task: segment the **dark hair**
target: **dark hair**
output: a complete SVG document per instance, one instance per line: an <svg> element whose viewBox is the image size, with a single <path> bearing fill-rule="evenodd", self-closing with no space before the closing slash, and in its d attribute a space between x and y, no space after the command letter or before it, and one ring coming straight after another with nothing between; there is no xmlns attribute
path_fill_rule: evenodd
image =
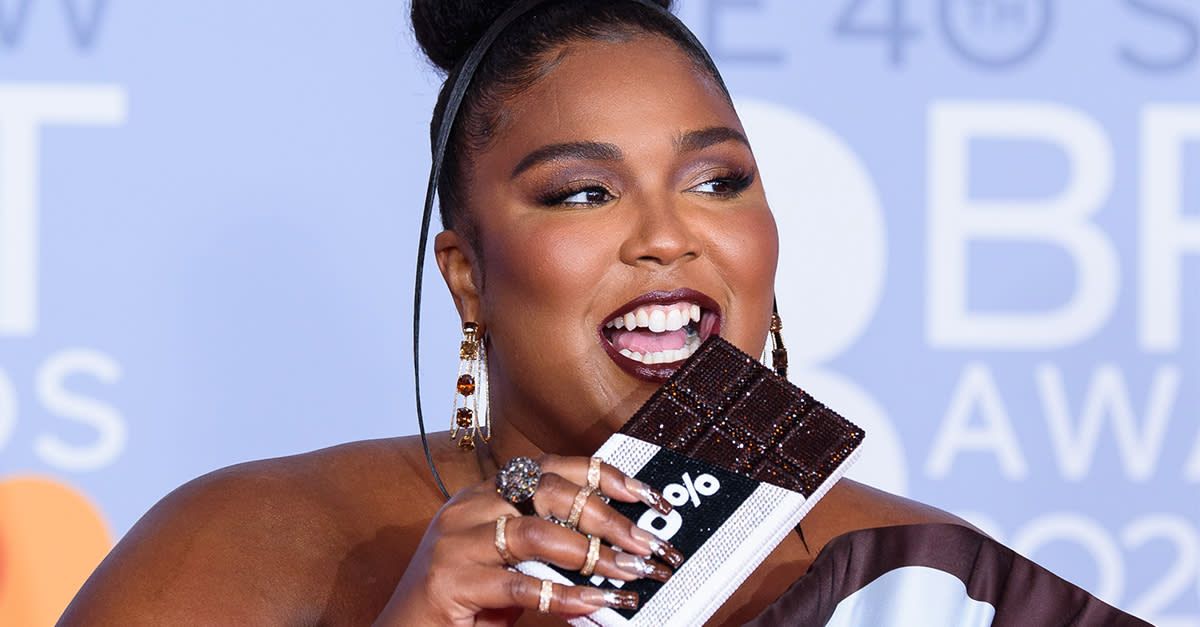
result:
<svg viewBox="0 0 1200 627"><path fill-rule="evenodd" d="M729 96L720 75L709 57L680 22L668 14L673 0L651 0L665 10L660 11L631 0L548 0L525 14L507 27L494 42L474 74L449 138L437 187L443 228L457 230L473 245L476 240L471 221L462 219L466 203L462 191L467 181L471 152L486 148L503 116L505 100L532 86L550 67L549 53L570 42L588 40L626 40L641 34L661 35L672 41ZM431 138L436 137L454 81L466 56L492 23L516 1L460 0L413 0L411 15L417 41L431 62L447 75L432 115Z"/></svg>

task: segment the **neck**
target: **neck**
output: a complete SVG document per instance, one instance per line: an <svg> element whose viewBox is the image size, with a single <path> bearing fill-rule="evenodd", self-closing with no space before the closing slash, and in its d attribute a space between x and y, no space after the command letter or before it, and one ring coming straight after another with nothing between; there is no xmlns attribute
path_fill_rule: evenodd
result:
<svg viewBox="0 0 1200 627"><path fill-rule="evenodd" d="M484 476L494 476L502 465L517 456L524 456L536 459L545 453L531 442L521 433L506 423L494 424L493 432L488 443L476 447L475 452L479 466Z"/></svg>

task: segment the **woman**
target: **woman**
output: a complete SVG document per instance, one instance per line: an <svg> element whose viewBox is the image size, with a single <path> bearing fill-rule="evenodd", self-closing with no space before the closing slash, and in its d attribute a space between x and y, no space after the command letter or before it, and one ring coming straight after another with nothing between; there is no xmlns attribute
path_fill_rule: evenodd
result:
<svg viewBox="0 0 1200 627"><path fill-rule="evenodd" d="M761 352L770 326L778 242L752 152L719 75L702 49L666 11L635 0L521 2L516 9L487 3L417 0L412 11L417 38L433 62L450 74L434 115L435 162L438 132L466 57L474 50L482 56L455 116L438 185L445 230L435 237L435 257L463 322L474 324L487 356L490 412L495 418L488 443L432 436L429 460L441 475L436 481L419 438L357 442L294 457L243 464L199 478L170 494L135 526L91 577L62 619L64 624L510 624L550 624L603 607L636 607L635 595L583 586L550 586L505 567L513 560L539 560L616 579L669 578L680 555L581 488L594 483L610 499L667 507L651 488L587 457L633 413L704 337L716 333L752 355ZM743 623L772 606L764 620L782 621L797 608L793 592L827 545L851 531L918 524L959 528L978 537L966 524L944 512L841 480L804 520L803 535L789 535L711 619L714 624ZM502 465L520 456L540 459L541 477L530 500L500 498L495 478ZM675 312L688 323L649 321ZM548 519L575 521L576 530ZM439 481L454 495L446 502Z"/></svg>

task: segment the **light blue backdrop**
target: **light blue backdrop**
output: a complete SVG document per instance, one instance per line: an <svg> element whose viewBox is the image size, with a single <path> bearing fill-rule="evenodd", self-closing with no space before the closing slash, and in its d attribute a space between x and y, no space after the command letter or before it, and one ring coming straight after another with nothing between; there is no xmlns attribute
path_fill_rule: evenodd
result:
<svg viewBox="0 0 1200 627"><path fill-rule="evenodd" d="M845 0L799 3L782 0L687 0L679 12L708 46L739 102L785 242L778 289L797 382L868 428L867 454L856 473L866 480L961 514L1073 581L1159 624L1200 625L1200 60L1200 3L1190 0ZM295 453L345 441L414 433L409 333L415 235L428 165L427 119L439 81L415 50L403 2L154 2L127 0L10 0L0 4L0 477L36 474L53 478L93 498L117 537L162 495L191 477L238 461ZM424 314L426 402L439 430L450 396L458 321L434 273Z"/></svg>

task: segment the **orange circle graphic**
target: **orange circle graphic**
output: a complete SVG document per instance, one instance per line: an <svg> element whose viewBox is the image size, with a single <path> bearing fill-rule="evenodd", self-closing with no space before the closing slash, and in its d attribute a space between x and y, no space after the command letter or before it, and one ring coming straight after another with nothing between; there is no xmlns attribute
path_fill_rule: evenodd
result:
<svg viewBox="0 0 1200 627"><path fill-rule="evenodd" d="M80 492L55 480L35 477L10 477L0 481L0 625L37 627L53 625L82 584L111 548L111 537L97 508Z"/></svg>

